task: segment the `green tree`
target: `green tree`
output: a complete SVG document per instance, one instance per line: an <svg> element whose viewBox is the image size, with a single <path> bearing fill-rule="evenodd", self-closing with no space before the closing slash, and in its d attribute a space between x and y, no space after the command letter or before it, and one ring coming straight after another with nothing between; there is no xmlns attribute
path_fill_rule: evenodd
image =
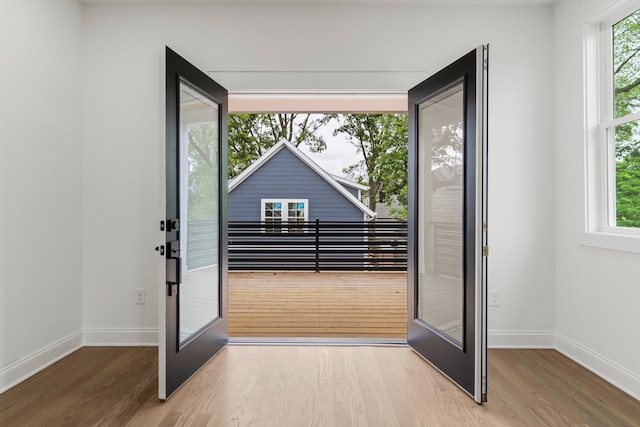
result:
<svg viewBox="0 0 640 427"><path fill-rule="evenodd" d="M614 85L615 107L615 117L620 117L630 113L640 111L640 24L640 9L613 26L613 52L614 62L613 67Z"/></svg>
<svg viewBox="0 0 640 427"><path fill-rule="evenodd" d="M617 204L616 225L624 227L640 227L640 155L629 155L622 161L617 162L616 167L616 200Z"/></svg>
<svg viewBox="0 0 640 427"><path fill-rule="evenodd" d="M640 112L640 9L613 26L613 67L614 117L619 118L635 113ZM640 135L639 122L635 120L615 127L616 181L616 225L627 227L640 227Z"/></svg>
<svg viewBox="0 0 640 427"><path fill-rule="evenodd" d="M229 178L235 177L245 169L271 147L281 140L285 139L295 145L306 144L312 152L321 152L327 147L323 137L317 134L318 129L329 121L331 117L327 115L297 114L295 113L281 114L230 114L228 135L229 145Z"/></svg>
<svg viewBox="0 0 640 427"><path fill-rule="evenodd" d="M634 13L613 26L613 65L614 115L616 119L640 111L640 9ZM638 131L638 122L632 122L616 127L616 155L619 160L630 154L640 152L640 139L633 137Z"/></svg>
<svg viewBox="0 0 640 427"><path fill-rule="evenodd" d="M395 195L402 208L391 213L397 218L406 218L407 194L407 169L408 165L407 154L408 131L407 116L402 114L337 114L332 116L340 125L334 132L334 136L340 134L346 135L348 141L356 147L358 153L362 156L360 160L343 170L350 178L368 185L368 207L374 211L378 203L390 203Z"/></svg>

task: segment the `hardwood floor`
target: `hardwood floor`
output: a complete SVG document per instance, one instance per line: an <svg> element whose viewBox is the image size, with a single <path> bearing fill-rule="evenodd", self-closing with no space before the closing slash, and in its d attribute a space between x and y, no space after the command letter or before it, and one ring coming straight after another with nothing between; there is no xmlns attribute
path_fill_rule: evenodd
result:
<svg viewBox="0 0 640 427"><path fill-rule="evenodd" d="M296 426L574 426L637 426L640 422L640 403L553 350L489 350L489 402L482 406L476 404L463 392L407 347L288 346L230 346L226 347L168 401L162 404L157 398L157 349L153 347L84 347L0 396L0 426L90 426L97 425L120 426Z"/></svg>
<svg viewBox="0 0 640 427"><path fill-rule="evenodd" d="M333 273L329 272L229 272L229 337L247 337L389 338L406 340L407 312L406 273L346 272Z"/></svg>

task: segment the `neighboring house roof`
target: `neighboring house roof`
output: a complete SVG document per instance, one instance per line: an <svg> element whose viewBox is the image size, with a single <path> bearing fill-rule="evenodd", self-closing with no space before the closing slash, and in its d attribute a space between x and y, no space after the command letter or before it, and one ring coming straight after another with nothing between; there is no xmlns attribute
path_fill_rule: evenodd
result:
<svg viewBox="0 0 640 427"><path fill-rule="evenodd" d="M370 188L369 187L347 179L336 175L331 174L329 175L339 183L344 186L352 187L361 191L366 191Z"/></svg>
<svg viewBox="0 0 640 427"><path fill-rule="evenodd" d="M365 204L352 194L332 176L318 165L300 150L288 141L283 139L268 150L259 158L241 173L233 179L229 181L229 194L243 182L278 153L283 149L287 149L316 173L338 192L371 219L375 218L376 213L369 209ZM343 179L345 181L349 182L351 186L360 185Z"/></svg>

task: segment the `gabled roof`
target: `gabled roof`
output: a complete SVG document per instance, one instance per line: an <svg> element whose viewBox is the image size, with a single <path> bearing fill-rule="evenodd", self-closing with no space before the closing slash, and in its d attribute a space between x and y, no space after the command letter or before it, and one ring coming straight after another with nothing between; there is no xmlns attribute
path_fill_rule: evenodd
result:
<svg viewBox="0 0 640 427"><path fill-rule="evenodd" d="M377 214L371 210L363 203L359 199L354 196L332 176L318 165L305 154L287 140L283 139L268 150L258 159L236 177L229 181L229 193L230 193L283 149L287 149L316 173L338 192L371 219L375 218Z"/></svg>

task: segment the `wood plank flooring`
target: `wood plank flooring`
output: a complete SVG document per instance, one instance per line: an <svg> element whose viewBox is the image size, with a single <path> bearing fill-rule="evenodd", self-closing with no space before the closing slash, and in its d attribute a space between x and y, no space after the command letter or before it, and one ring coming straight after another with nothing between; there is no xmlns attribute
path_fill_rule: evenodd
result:
<svg viewBox="0 0 640 427"><path fill-rule="evenodd" d="M321 272L229 272L229 337L304 337L339 338L385 338L406 339L407 298L406 291L406 273Z"/></svg>
<svg viewBox="0 0 640 427"><path fill-rule="evenodd" d="M482 406L476 404L463 392L407 347L288 346L230 346L226 347L216 356L167 402L162 403L157 400L157 349L153 347L84 347L0 396L0 426L271 426L278 427L323 426L618 426L637 426L640 422L640 403L554 350L489 350L489 402Z"/></svg>

